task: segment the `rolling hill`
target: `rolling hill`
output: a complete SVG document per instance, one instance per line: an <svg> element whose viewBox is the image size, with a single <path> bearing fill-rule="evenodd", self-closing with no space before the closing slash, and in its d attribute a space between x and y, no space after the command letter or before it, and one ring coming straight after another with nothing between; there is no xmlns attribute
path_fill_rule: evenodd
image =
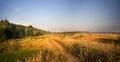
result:
<svg viewBox="0 0 120 62"><path fill-rule="evenodd" d="M0 42L2 42L8 39L16 38L20 38L32 36L37 36L42 35L48 32L46 32L46 31L35 28L34 27L30 25L28 26L24 26L11 23L7 20L1 20L0 23Z"/></svg>

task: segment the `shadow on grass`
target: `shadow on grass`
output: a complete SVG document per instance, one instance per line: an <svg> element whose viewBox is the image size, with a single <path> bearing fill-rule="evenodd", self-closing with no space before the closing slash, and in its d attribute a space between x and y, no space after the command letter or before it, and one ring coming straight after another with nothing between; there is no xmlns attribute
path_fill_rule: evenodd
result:
<svg viewBox="0 0 120 62"><path fill-rule="evenodd" d="M82 35L74 37L74 39L80 39L84 37L85 36Z"/></svg>
<svg viewBox="0 0 120 62"><path fill-rule="evenodd" d="M20 45L18 41L14 41L12 42L5 42L0 44L0 53L10 52L19 50L20 49Z"/></svg>
<svg viewBox="0 0 120 62"><path fill-rule="evenodd" d="M116 45L114 46L120 45L120 37L119 37L116 39L105 38L101 38L100 37L99 42L112 44L112 43Z"/></svg>

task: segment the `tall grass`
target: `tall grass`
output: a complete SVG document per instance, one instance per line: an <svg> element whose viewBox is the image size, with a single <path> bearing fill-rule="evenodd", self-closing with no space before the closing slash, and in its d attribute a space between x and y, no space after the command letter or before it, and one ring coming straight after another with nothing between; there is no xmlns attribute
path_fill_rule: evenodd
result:
<svg viewBox="0 0 120 62"><path fill-rule="evenodd" d="M41 62L66 62L66 59L65 55L61 54L55 54L55 51L51 51L44 49L46 50L42 50L41 53L42 59L41 57Z"/></svg>
<svg viewBox="0 0 120 62"><path fill-rule="evenodd" d="M92 40L94 41L90 40L86 40L88 39L86 38L82 40L78 40L78 38L80 37L77 37L77 39L77 40L73 40L76 39L76 38L73 39L71 39L71 41L63 40L64 41L59 40L55 40L64 47L67 52L76 58L79 58L79 61L82 62L119 62L120 60L120 47L119 43L120 41L118 40L113 40L115 39L109 40L108 39L111 39L109 38L108 38L104 40L99 40L98 38L99 42ZM109 44L109 48L110 49L106 49L104 48L108 47L107 44ZM115 43L113 42L116 42L115 45L117 44L117 46L111 46ZM105 41L107 42L105 44L103 43L99 43ZM69 37L68 40L70 40L70 39ZM103 46L103 45L107 45L105 46ZM104 38L99 38L102 39ZM94 39L96 39L95 37ZM91 46L92 45L94 46ZM112 49L113 48L115 49Z"/></svg>
<svg viewBox="0 0 120 62"><path fill-rule="evenodd" d="M0 56L0 62L16 62L14 61L18 60L22 62L24 62L26 58L28 58L34 55L37 55L39 52L39 50L35 49L26 49L24 50L20 50L12 52L6 53L1 53Z"/></svg>
<svg viewBox="0 0 120 62"><path fill-rule="evenodd" d="M117 34L83 34L75 34L71 33L73 34L50 34L36 37L32 37L16 40L12 40L8 42L0 44L0 62L17 62L15 61L22 62L119 62L120 60L120 42L119 35Z"/></svg>

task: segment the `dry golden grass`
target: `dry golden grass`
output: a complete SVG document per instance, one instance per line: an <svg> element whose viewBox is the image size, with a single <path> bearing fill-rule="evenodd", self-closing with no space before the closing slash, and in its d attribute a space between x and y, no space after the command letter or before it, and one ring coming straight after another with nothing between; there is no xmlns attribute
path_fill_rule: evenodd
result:
<svg viewBox="0 0 120 62"><path fill-rule="evenodd" d="M1 54L4 52L9 51L19 50L24 49L36 49L40 50L40 53L36 55L34 55L28 58L25 58L25 62L92 62L111 62L120 61L120 38L119 40L120 35L118 34L104 34L88 33L76 33L72 34L49 34L41 36L31 37L20 39L10 40L7 42L0 44L2 46L6 46L3 52L2 50L3 47L1 47ZM21 62L20 60L16 59L17 62ZM115 42L117 43L114 43Z"/></svg>

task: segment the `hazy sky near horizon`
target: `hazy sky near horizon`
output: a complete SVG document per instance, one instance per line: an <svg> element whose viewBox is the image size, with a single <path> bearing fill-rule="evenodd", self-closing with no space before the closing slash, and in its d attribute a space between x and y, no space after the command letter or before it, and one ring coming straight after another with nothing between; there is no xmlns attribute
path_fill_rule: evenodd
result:
<svg viewBox="0 0 120 62"><path fill-rule="evenodd" d="M0 20L3 19L7 19L11 22L16 24L27 25L32 25L37 28L49 31L89 31L106 32L120 32L120 0L0 0Z"/></svg>

